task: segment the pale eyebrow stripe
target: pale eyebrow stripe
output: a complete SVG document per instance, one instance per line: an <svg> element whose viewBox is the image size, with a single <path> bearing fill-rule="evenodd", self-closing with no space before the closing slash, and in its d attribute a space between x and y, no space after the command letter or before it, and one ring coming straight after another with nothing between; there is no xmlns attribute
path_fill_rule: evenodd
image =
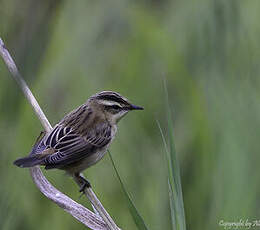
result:
<svg viewBox="0 0 260 230"><path fill-rule="evenodd" d="M112 101L103 100L99 100L100 104L107 105L107 106L111 106L116 105L122 108L122 107L118 102Z"/></svg>

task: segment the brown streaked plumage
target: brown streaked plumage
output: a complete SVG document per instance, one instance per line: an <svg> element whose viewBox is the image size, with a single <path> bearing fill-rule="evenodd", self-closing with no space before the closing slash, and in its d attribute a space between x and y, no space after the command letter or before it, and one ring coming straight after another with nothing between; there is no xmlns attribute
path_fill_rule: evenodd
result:
<svg viewBox="0 0 260 230"><path fill-rule="evenodd" d="M104 91L90 97L85 104L82 105L68 114L57 124L56 124L51 132L46 134L36 143L28 157L18 159L13 163L20 167L32 167L36 165L44 165L46 170L55 168L65 170L73 176L82 179L79 174L84 170L99 161L105 154L117 131L117 123L125 114L131 110L140 110L144 108L132 104L118 93L110 91ZM86 180L85 183L90 186Z"/></svg>

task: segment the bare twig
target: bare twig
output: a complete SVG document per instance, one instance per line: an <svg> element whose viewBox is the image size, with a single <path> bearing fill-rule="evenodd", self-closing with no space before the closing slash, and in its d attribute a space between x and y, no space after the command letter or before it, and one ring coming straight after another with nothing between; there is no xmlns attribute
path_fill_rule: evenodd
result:
<svg viewBox="0 0 260 230"><path fill-rule="evenodd" d="M78 220L84 224L88 227L94 230L105 230L109 229L101 217L93 213L83 206L79 204L70 198L59 191L53 186L52 186L42 173L39 167L34 167L32 168L31 169L31 174L35 184L44 195L55 203L69 213Z"/></svg>
<svg viewBox="0 0 260 230"><path fill-rule="evenodd" d="M43 194L77 219L88 227L94 230L105 230L109 229L114 230L119 230L119 229L104 208L100 202L91 188L86 188L85 193L88 198L93 206L94 206L94 210L98 212L98 216L83 206L74 201L59 191L53 186L50 183L44 176L41 171L39 167L35 166L37 167L30 168L31 175L35 184ZM52 127L26 83L20 74L11 56L8 51L5 47L3 42L0 37L0 54L2 57L12 76L16 81L23 92L28 101L29 101L46 132L50 132L52 129Z"/></svg>
<svg viewBox="0 0 260 230"><path fill-rule="evenodd" d="M0 39L0 54L2 57L12 76L16 81L22 90L25 96L30 103L36 114L42 124L42 125L47 132L49 132L53 129L52 128L49 122L32 93L28 87L26 83L18 71L18 70L13 60L5 46L1 38Z"/></svg>

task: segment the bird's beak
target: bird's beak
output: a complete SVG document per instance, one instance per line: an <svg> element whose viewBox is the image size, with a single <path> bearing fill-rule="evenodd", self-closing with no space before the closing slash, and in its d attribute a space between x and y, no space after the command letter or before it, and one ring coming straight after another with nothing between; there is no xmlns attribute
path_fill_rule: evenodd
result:
<svg viewBox="0 0 260 230"><path fill-rule="evenodd" d="M142 110L145 108L135 105L131 104L129 108L129 110Z"/></svg>

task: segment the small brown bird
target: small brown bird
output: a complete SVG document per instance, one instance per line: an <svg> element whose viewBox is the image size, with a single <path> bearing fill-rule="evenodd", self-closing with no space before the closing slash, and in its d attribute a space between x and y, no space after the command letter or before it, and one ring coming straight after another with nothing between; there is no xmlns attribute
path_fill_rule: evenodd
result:
<svg viewBox="0 0 260 230"><path fill-rule="evenodd" d="M46 170L55 168L64 170L80 181L82 185L81 190L82 192L86 186L90 186L89 182L79 175L80 173L87 168L98 162L105 154L117 131L117 124L119 120L131 110L142 110L143 108L132 104L118 93L110 91L104 91L91 96L86 103L82 105L65 116L53 129L50 133L47 133L36 143L28 157L18 159L13 163L20 167L32 167L38 165L44 165Z"/></svg>

